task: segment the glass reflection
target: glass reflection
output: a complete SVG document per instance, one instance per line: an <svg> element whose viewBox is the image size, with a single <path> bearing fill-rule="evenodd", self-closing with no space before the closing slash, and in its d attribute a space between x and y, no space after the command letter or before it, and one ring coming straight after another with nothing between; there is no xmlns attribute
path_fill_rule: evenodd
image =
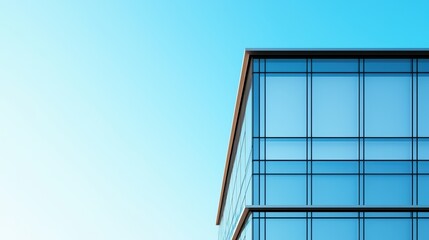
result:
<svg viewBox="0 0 429 240"><path fill-rule="evenodd" d="M411 76L407 74L392 74L388 75L384 74L379 75L375 74L367 74L365 77L365 136L372 137L406 137L411 136Z"/></svg>

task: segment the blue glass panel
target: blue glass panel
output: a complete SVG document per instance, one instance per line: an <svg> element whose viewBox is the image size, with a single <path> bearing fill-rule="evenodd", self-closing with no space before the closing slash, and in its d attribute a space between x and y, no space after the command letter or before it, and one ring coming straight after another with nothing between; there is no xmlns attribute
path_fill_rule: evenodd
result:
<svg viewBox="0 0 429 240"><path fill-rule="evenodd" d="M420 175L418 178L418 204L421 205L429 206L429 176L427 175Z"/></svg>
<svg viewBox="0 0 429 240"><path fill-rule="evenodd" d="M419 59L418 62L418 68L419 72L429 72L429 59Z"/></svg>
<svg viewBox="0 0 429 240"><path fill-rule="evenodd" d="M306 177L299 175L293 175L289 176L285 175L266 175L266 205L306 205Z"/></svg>
<svg viewBox="0 0 429 240"><path fill-rule="evenodd" d="M259 72L259 59L253 59L253 71L255 72Z"/></svg>
<svg viewBox="0 0 429 240"><path fill-rule="evenodd" d="M410 75L406 74L387 75L387 74L378 75L374 74L367 74L365 80L365 135L369 137L402 137L411 136L411 79Z"/></svg>
<svg viewBox="0 0 429 240"><path fill-rule="evenodd" d="M419 173L429 173L429 161L425 161L421 160L418 163L418 169Z"/></svg>
<svg viewBox="0 0 429 240"><path fill-rule="evenodd" d="M429 218L429 212L419 212L418 215L419 213L419 217L424 217Z"/></svg>
<svg viewBox="0 0 429 240"><path fill-rule="evenodd" d="M358 217L358 213L356 212L313 212L312 215L313 217L318 218L316 217L331 218L347 218Z"/></svg>
<svg viewBox="0 0 429 240"><path fill-rule="evenodd" d="M358 176L348 175L337 175L323 176L317 175L313 177L313 205L357 205L358 201Z"/></svg>
<svg viewBox="0 0 429 240"><path fill-rule="evenodd" d="M284 240L286 239L291 240L301 240L306 239L306 220L302 219L266 219L266 239L273 240Z"/></svg>
<svg viewBox="0 0 429 240"><path fill-rule="evenodd" d="M306 213L304 212L266 212L266 217L270 217L285 218L304 218L306 217Z"/></svg>
<svg viewBox="0 0 429 240"><path fill-rule="evenodd" d="M265 59L260 59L260 72L265 72L265 66L266 62Z"/></svg>
<svg viewBox="0 0 429 240"><path fill-rule="evenodd" d="M411 220L407 219L365 219L365 240L411 240Z"/></svg>
<svg viewBox="0 0 429 240"><path fill-rule="evenodd" d="M259 151L259 155L260 159L265 159L265 146L266 146L265 142L266 142L264 138L262 139L260 139L259 146L260 150Z"/></svg>
<svg viewBox="0 0 429 240"><path fill-rule="evenodd" d="M267 59L266 62L266 72L306 72L306 67L307 67L306 63L306 59Z"/></svg>
<svg viewBox="0 0 429 240"><path fill-rule="evenodd" d="M390 175L370 175L365 177L365 205L411 205L411 176L397 175L392 176Z"/></svg>
<svg viewBox="0 0 429 240"><path fill-rule="evenodd" d="M259 183L260 177L259 175L255 175L252 177L253 189L253 193L252 200L253 204L258 205L260 204L260 199L261 195L259 189L260 191L260 185Z"/></svg>
<svg viewBox="0 0 429 240"><path fill-rule="evenodd" d="M306 136L306 75L290 74L268 74L266 78L266 137L281 137L283 136L302 137Z"/></svg>
<svg viewBox="0 0 429 240"><path fill-rule="evenodd" d="M373 160L404 160L411 159L411 141L408 139L365 139L365 158Z"/></svg>
<svg viewBox="0 0 429 240"><path fill-rule="evenodd" d="M253 173L259 173L259 163L260 165L259 161L253 161Z"/></svg>
<svg viewBox="0 0 429 240"><path fill-rule="evenodd" d="M365 59L365 72L411 72L411 59Z"/></svg>
<svg viewBox="0 0 429 240"><path fill-rule="evenodd" d="M266 164L266 172L269 173L298 173L305 174L306 172L306 161L267 161Z"/></svg>
<svg viewBox="0 0 429 240"><path fill-rule="evenodd" d="M252 96L253 106L252 119L253 117L253 136L258 137L259 135L259 126L260 114L259 105L260 101L259 90L259 84L260 86L259 79L259 74L253 74L253 80L252 86L253 92Z"/></svg>
<svg viewBox="0 0 429 240"><path fill-rule="evenodd" d="M313 59L312 62L312 71L315 72L358 72L358 59Z"/></svg>
<svg viewBox="0 0 429 240"><path fill-rule="evenodd" d="M312 163L312 167L313 173L357 173L358 171L358 162L356 161L313 161Z"/></svg>
<svg viewBox="0 0 429 240"><path fill-rule="evenodd" d="M260 219L254 218L253 221L253 233L254 239L259 239L255 236L259 236L259 229ZM252 213L253 217L255 217L259 216L259 213Z"/></svg>
<svg viewBox="0 0 429 240"><path fill-rule="evenodd" d="M266 139L266 160L295 160L306 159L306 139Z"/></svg>
<svg viewBox="0 0 429 240"><path fill-rule="evenodd" d="M366 161L365 164L365 172L368 173L406 173L411 174L412 172L412 165L411 161Z"/></svg>
<svg viewBox="0 0 429 240"><path fill-rule="evenodd" d="M418 78L418 132L419 130L418 135L420 136L429 137L429 75L427 74L420 74Z"/></svg>
<svg viewBox="0 0 429 240"><path fill-rule="evenodd" d="M418 156L420 160L429 160L429 139L419 139L418 144Z"/></svg>
<svg viewBox="0 0 429 240"><path fill-rule="evenodd" d="M365 217L370 218L403 218L410 217L411 215L411 213L409 212L366 212L365 215Z"/></svg>
<svg viewBox="0 0 429 240"><path fill-rule="evenodd" d="M253 196L252 195L251 177L251 174L246 181L247 182L247 186L245 196L245 204L247 205L251 205L253 204L252 201Z"/></svg>
<svg viewBox="0 0 429 240"><path fill-rule="evenodd" d="M262 73L259 80L260 84L259 86L260 90L260 94L259 99L260 99L259 106L259 117L260 115L259 122L260 125L259 130L260 131L259 135L265 137L265 75L263 74Z"/></svg>
<svg viewBox="0 0 429 240"><path fill-rule="evenodd" d="M355 137L358 133L358 78L357 74L313 74L313 108L313 136L318 137Z"/></svg>
<svg viewBox="0 0 429 240"><path fill-rule="evenodd" d="M429 239L429 219L419 219L418 222L418 239L420 240L424 240Z"/></svg>
<svg viewBox="0 0 429 240"><path fill-rule="evenodd" d="M358 240L358 223L356 219L314 219L312 227L313 227L313 231L312 235L314 240Z"/></svg>
<svg viewBox="0 0 429 240"><path fill-rule="evenodd" d="M314 160L353 160L358 158L358 141L355 139L313 139L313 156L312 154Z"/></svg>

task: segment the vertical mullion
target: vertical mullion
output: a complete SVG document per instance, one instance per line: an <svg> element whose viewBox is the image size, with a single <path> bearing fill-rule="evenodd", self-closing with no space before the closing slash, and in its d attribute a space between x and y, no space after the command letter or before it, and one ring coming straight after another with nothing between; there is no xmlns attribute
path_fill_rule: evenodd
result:
<svg viewBox="0 0 429 240"><path fill-rule="evenodd" d="M308 123L309 111L308 113L309 105L308 84L309 66L308 68L309 63L309 59L307 57L306 62L306 205L309 205L309 175L308 177L309 171L309 157L308 150L309 152L308 135L309 130L308 128L309 124ZM308 212L307 214L307 219L308 217ZM308 235L307 238L308 240Z"/></svg>
<svg viewBox="0 0 429 240"><path fill-rule="evenodd" d="M416 180L416 205L419 205L419 74L419 59L416 59L416 171L417 175ZM418 231L418 222L416 227Z"/></svg>
<svg viewBox="0 0 429 240"><path fill-rule="evenodd" d="M361 149L362 147L362 153L361 157L362 169L361 168L362 174L362 184L361 188L362 194L361 204L365 206L365 177L366 179L365 172L365 58L362 59L362 64L361 68L362 72L362 107L361 112L362 110L362 130L361 134L362 144ZM365 229L366 218L365 217L365 212L363 212L359 215L362 217L362 240L365 240L366 236Z"/></svg>
<svg viewBox="0 0 429 240"><path fill-rule="evenodd" d="M310 195L310 205L313 205L313 170L312 172L313 166L312 150L313 136L313 90L313 82L312 63L312 59L310 59L310 99L311 97L310 106L310 146L309 150L310 154L310 190L311 194ZM312 229L311 227L311 231L312 233ZM312 219L311 222L312 224Z"/></svg>
<svg viewBox="0 0 429 240"><path fill-rule="evenodd" d="M414 205L414 199L415 201L414 192L414 177L415 179L414 170L414 137L414 88L414 59L411 59L411 205ZM413 224L413 220L412 223L410 224Z"/></svg>
<svg viewBox="0 0 429 240"><path fill-rule="evenodd" d="M362 183L362 205L365 205L365 177L366 179L365 172L365 124L365 59L363 59L362 64L362 78L362 95L362 116L363 114L362 123L362 137L363 141L362 152L362 178L363 176ZM365 213L363 213L363 217L365 217ZM365 220L363 226L364 227L365 225Z"/></svg>
<svg viewBox="0 0 429 240"><path fill-rule="evenodd" d="M266 59L264 59L264 206L266 203ZM265 218L265 214L264 212L264 216ZM264 223L266 222L264 219Z"/></svg>
<svg viewBox="0 0 429 240"><path fill-rule="evenodd" d="M361 186L360 182L362 177L360 173L361 169L360 155L361 149L360 151L361 146L360 142L360 127L361 121L360 116L361 118L360 104L361 106L360 101L361 97L360 96L361 91L360 89L360 85L361 79L360 81L361 76L360 65L361 59L358 59L358 136L358 161L358 205L361 205L361 189L360 191ZM358 216L360 220L360 213Z"/></svg>
<svg viewBox="0 0 429 240"><path fill-rule="evenodd" d="M361 88L361 84L362 72L361 68L363 64L360 63L364 60L359 58L358 61L358 139L357 137L358 143L358 206L362 205L362 185L364 184L361 184L363 176L361 173L361 163L362 165L361 156L361 150L362 146L361 141L362 134L361 133L361 125L363 121L361 120L362 114L361 106L362 107L361 101L362 99L360 94L364 91ZM362 218L362 213L358 211L358 240L362 240L364 234L361 234L362 230L363 224L361 224Z"/></svg>

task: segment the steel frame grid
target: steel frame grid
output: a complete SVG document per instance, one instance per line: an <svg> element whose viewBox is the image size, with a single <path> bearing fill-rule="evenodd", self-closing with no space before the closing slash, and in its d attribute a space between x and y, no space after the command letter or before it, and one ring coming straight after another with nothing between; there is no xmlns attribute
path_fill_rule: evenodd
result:
<svg viewBox="0 0 429 240"><path fill-rule="evenodd" d="M391 54L388 54L385 56L389 57L395 56L394 57L394 58L398 58L398 54L396 54L396 49L392 52L392 56ZM421 51L424 53L420 54L417 54L418 57L422 57L422 56L426 58L427 56L428 55L426 50ZM377 56L372 57L366 56L366 58L379 58L384 56L384 55L377 55L380 53L376 53ZM343 58L345 57L340 54L333 57L331 58ZM403 58L409 58L408 50L406 50L407 53L403 55ZM418 146L419 142L417 140L416 145L416 152L418 152ZM418 97L416 97L416 105L417 105L416 109L418 110ZM322 52L321 50L322 54L323 55L328 53L329 52L324 50ZM246 54L252 55L251 51L247 51ZM270 58L273 58L273 56L270 52L269 54ZM416 113L416 119L418 119L418 113ZM376 51L369 50L371 51L369 52L375 53ZM416 74L416 78L418 79L418 76L419 74ZM356 53L361 53L361 50L360 50ZM359 146L361 142L362 141L358 141ZM418 69L418 65L416 64L417 65L416 68L417 70ZM418 84L418 80L417 79L416 84ZM419 136L417 133L417 138L419 138ZM416 168L418 168L418 164L417 163ZM386 51L384 50L380 51L382 52ZM419 73L418 70L415 71L418 73ZM266 171L266 168L264 168L264 171ZM224 204L222 203L221 203L220 206ZM333 51L335 52L338 51L338 50ZM360 73L362 71L359 71L359 75ZM221 206L219 210L221 211ZM415 125L418 126L418 123ZM360 154L360 151L357 153ZM222 202L223 202L223 200L219 201ZM309 51L305 51L303 52L307 52ZM278 58L282 58L284 57L280 57ZM329 72L325 72L323 73L327 73ZM348 56L350 55L345 54ZM416 186L418 183L417 181ZM340 51L344 51L342 50L340 50ZM266 141L263 142L266 143ZM418 158L418 156L415 157ZM360 161L360 159L357 160ZM330 58L332 57L327 57ZM359 80L360 82L360 77ZM360 87L359 90L360 92ZM418 95L418 90L417 93ZM360 123L359 126L360 128ZM413 138L414 140L414 135ZM403 137L406 138L408 137ZM218 216L219 218L219 213ZM259 49L258 51L260 51ZM420 51L419 49L418 51ZM330 52L329 54L331 54ZM389 73L391 73L390 71ZM365 152L364 150L363 152ZM264 182L266 182L265 180ZM360 98L360 95L359 96ZM360 101L359 102L360 104ZM359 119L360 121L360 118ZM364 146L363 147L364 149ZM359 166L360 168L360 165ZM222 194L223 196L223 193ZM221 198L222 200L222 197Z"/></svg>
<svg viewBox="0 0 429 240"><path fill-rule="evenodd" d="M365 120L365 64L362 64L363 71L358 71L358 131L358 137L337 137L333 136L327 137L313 137L312 128L313 124L312 115L313 99L308 96L313 96L312 83L312 72L308 70L312 63L312 59L306 59L306 109L306 152L306 174L296 173L283 174L267 173L266 162L267 164L266 151L266 141L264 141L264 160L259 160L259 162L264 162L264 172L254 173L256 175L264 175L264 193L260 189L259 194L264 194L264 204L266 204L266 175L304 175L307 177L306 190L306 201L307 205L313 205L313 185L312 187L313 176L320 175L329 175L333 176L350 175L358 176L363 179L362 190L360 184L360 179L357 181L359 186L358 191L362 192L363 196L363 203L360 202L360 192L358 195L358 204L365 204L365 176L376 175L386 175L397 176L401 175L408 176L423 175L425 174L414 173L414 146L413 148L414 139L419 139L413 135L414 127L414 122L412 118L411 125L412 133L411 137L382 137L365 137L365 121L362 121L362 134L360 128L361 120L360 115L363 114L363 120ZM313 173L313 167L312 146L313 138L327 139L331 138L334 139L351 138L358 139L358 156L357 160L359 173ZM404 161L411 162L412 168L412 173L366 173L365 168L365 162L379 161L380 160L365 159L365 139L385 139L383 138L399 139L411 139L411 158ZM266 134L266 93L264 93L264 105L265 105L263 114L264 120L264 126L259 126L264 128L264 136L257 136L258 139L289 139L293 138L300 139L304 137L267 137ZM414 72L412 72L411 79L412 88L411 89L412 101L411 106L412 112L411 117L414 118ZM360 88L361 75L362 73L363 89L363 105L361 110L360 98L361 86ZM358 213L358 222L360 227L361 220L366 219L365 212ZM309 222L306 227L308 232L309 225L312 226L312 212L307 212ZM258 72L264 75L264 89L266 92L266 76L267 72ZM412 176L412 186L410 190L414 193L414 179ZM362 221L363 229L365 228L365 221ZM363 170L360 169L361 164L358 162L362 162ZM358 59L359 70L361 59ZM360 156L362 146L362 160ZM361 145L361 140L362 139L364 144ZM262 62L266 65L266 60ZM266 227L266 221L263 225ZM414 70L412 66L410 70ZM277 159L271 161L279 161ZM400 161L396 159L392 161ZM311 190L309 192L309 184ZM265 230L263 234L267 234ZM309 239L313 239L311 235ZM339 161L338 159L333 161ZM413 198L411 203L413 204ZM309 163L311 167L309 168Z"/></svg>

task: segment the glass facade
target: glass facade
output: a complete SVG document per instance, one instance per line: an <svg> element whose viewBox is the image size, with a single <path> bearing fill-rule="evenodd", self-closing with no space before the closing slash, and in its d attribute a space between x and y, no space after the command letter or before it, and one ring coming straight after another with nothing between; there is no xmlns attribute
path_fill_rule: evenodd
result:
<svg viewBox="0 0 429 240"><path fill-rule="evenodd" d="M228 191L218 236L219 240L232 238L235 228L242 212L246 205L251 205L251 194L252 158L251 149L252 151L252 101L248 100L246 103L245 113L244 113L236 150L234 156L234 164L232 168L231 177L229 182ZM248 97L248 99L251 99L251 91ZM246 228L251 230L251 224ZM247 239L251 239L249 236Z"/></svg>
<svg viewBox="0 0 429 240"><path fill-rule="evenodd" d="M246 136L252 135L249 143L251 174L245 185L249 184L251 191L246 191L247 205L263 207L277 206L277 211L254 211L246 219L246 235L241 234L239 239L270 240L284 239L317 240L417 240L429 239L429 213L411 208L429 207L429 59L413 58L321 58L313 57L288 59L253 57L247 74L251 77L251 87L245 114L253 124ZM313 210L318 207L330 207L336 211L320 212ZM287 207L303 207L299 212L290 212ZM379 208L381 212L365 211L365 207ZM220 239L232 239L232 231L230 235L220 234ZM382 211L383 207L391 207L390 212ZM225 206L223 217L228 213ZM340 210L343 206L350 210ZM241 210L246 206L240 205Z"/></svg>

